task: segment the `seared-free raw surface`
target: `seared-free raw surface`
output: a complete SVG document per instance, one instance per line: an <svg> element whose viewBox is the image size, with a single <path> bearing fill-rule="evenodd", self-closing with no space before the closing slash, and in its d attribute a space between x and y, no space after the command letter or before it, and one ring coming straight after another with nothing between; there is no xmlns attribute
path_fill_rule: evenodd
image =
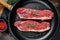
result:
<svg viewBox="0 0 60 40"><path fill-rule="evenodd" d="M27 19L34 19L45 20L52 19L54 16L54 12L53 12L50 10L39 10L27 8L18 8L17 10L17 14L20 18Z"/></svg>
<svg viewBox="0 0 60 40"><path fill-rule="evenodd" d="M35 21L29 20L25 20L27 21L17 21L14 23L14 27L15 26L19 29L17 30L24 31L29 31L38 32L42 32L46 31L50 29L50 23L48 22L42 22L40 23Z"/></svg>

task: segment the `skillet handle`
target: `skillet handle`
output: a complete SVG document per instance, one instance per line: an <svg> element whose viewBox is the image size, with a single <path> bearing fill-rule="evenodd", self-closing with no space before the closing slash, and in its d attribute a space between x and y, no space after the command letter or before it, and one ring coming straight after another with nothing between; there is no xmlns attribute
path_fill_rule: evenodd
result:
<svg viewBox="0 0 60 40"><path fill-rule="evenodd" d="M3 5L0 5L0 18L2 14L3 13L4 7Z"/></svg>
<svg viewBox="0 0 60 40"><path fill-rule="evenodd" d="M1 4L10 10L12 9L12 5L11 5L6 2L2 0L0 0L0 4Z"/></svg>

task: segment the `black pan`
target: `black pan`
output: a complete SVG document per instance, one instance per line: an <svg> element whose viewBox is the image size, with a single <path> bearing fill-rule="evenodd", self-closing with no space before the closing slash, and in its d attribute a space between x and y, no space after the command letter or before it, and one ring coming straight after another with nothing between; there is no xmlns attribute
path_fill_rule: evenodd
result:
<svg viewBox="0 0 60 40"><path fill-rule="evenodd" d="M10 21L8 21L9 23L9 29L11 34L15 36L14 37L17 39L15 40L48 40L52 37L56 30L58 26L58 14L55 8L50 1L46 0L21 0L15 4L13 8L11 8L11 5L6 4L8 3L4 3L0 0L0 3L4 5L6 7L10 10L11 10L8 20ZM19 8L21 7L30 8L41 10L48 9L53 11L54 13L54 18L51 20L48 21L51 23L51 27L49 31L44 32L40 33L41 32L37 33L39 32L34 33L36 32L22 32L17 29L14 25L14 22L17 20L21 20L23 19L19 19L19 18L16 13L16 10ZM36 19L35 21L37 21ZM38 22L40 22L39 20ZM8 6L6 6L6 5L7 5Z"/></svg>

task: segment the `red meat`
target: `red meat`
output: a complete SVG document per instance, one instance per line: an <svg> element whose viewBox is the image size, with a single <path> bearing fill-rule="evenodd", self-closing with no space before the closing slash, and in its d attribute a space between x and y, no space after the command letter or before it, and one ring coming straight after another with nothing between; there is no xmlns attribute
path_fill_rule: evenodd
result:
<svg viewBox="0 0 60 40"><path fill-rule="evenodd" d="M16 26L18 30L23 31L29 31L38 32L42 32L46 31L50 29L50 23L48 22L42 22L40 23L35 21L27 20L25 21L16 21L14 24L14 26Z"/></svg>
<svg viewBox="0 0 60 40"><path fill-rule="evenodd" d="M45 20L52 19L54 17L54 13L50 10L38 10L27 8L18 8L17 10L17 14L20 18L27 19L34 19Z"/></svg>

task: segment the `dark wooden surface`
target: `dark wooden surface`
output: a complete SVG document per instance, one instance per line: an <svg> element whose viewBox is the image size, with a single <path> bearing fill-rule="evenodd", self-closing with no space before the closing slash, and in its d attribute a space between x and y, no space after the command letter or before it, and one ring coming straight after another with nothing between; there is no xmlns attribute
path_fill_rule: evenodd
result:
<svg viewBox="0 0 60 40"><path fill-rule="evenodd" d="M2 33L0 33L0 40L15 40L14 37L13 38L10 34L9 36L8 30L7 28L7 31ZM60 40L60 27L59 27L56 32L55 34L51 40ZM9 11L10 10L5 9L2 16L3 17L6 19L7 22L7 17L9 17L5 15L8 15ZM60 21L60 5L57 7L56 7L59 13L58 12L59 18ZM8 12L7 13L7 11L8 11Z"/></svg>

